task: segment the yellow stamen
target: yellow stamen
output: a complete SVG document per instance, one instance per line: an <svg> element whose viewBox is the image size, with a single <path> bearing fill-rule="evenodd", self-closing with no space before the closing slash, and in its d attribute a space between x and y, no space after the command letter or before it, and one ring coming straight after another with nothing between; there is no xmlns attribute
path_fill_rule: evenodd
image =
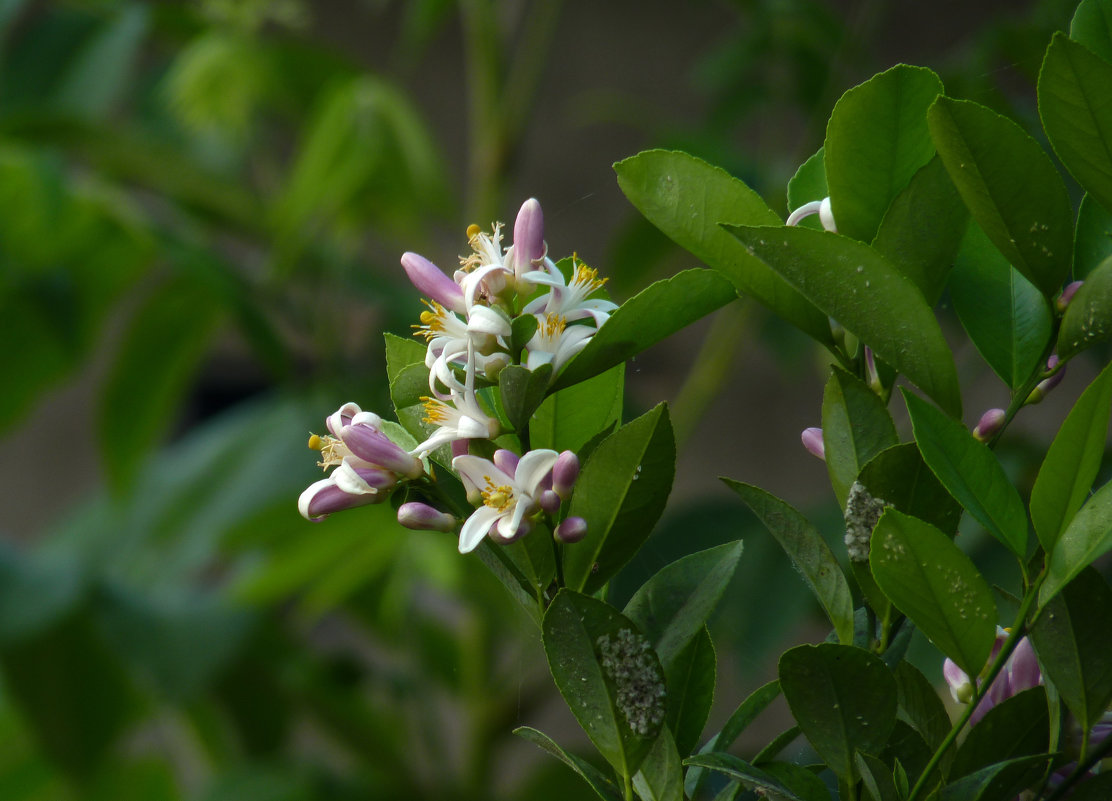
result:
<svg viewBox="0 0 1112 801"><path fill-rule="evenodd" d="M573 285L586 287L586 295L601 288L605 284L608 279L604 278L598 278L597 270L589 267L584 263L580 262L576 265L572 281Z"/></svg>
<svg viewBox="0 0 1112 801"><path fill-rule="evenodd" d="M479 234L481 231L481 227L476 224L470 224L466 230L466 234L469 241Z"/></svg>
<svg viewBox="0 0 1112 801"><path fill-rule="evenodd" d="M412 325L415 336L422 336L429 342L439 333L445 331L444 322L448 313L445 308L436 302L422 299L422 303L428 307L426 311L422 311L419 317L422 325Z"/></svg>
<svg viewBox="0 0 1112 801"><path fill-rule="evenodd" d="M449 418L445 404L439 400L426 396L421 396L420 399L424 404L425 416L422 421L429 424L439 425L445 423Z"/></svg>
<svg viewBox="0 0 1112 801"><path fill-rule="evenodd" d="M341 439L328 435L322 437L313 433L309 440L309 447L321 452L322 458L316 465L325 469L329 467L341 464L345 456L350 455L350 451Z"/></svg>
<svg viewBox="0 0 1112 801"><path fill-rule="evenodd" d="M311 434L308 441L308 448L319 451L323 449L323 442L320 436L316 434Z"/></svg>
<svg viewBox="0 0 1112 801"><path fill-rule="evenodd" d="M553 313L549 313L539 323L538 330L542 338L550 339L559 336L565 330L566 324L566 317Z"/></svg>
<svg viewBox="0 0 1112 801"><path fill-rule="evenodd" d="M503 511L512 504L514 497L512 487L505 485L494 485L492 479L488 476L484 476L484 479L487 483L487 487L480 493L484 504L499 511Z"/></svg>

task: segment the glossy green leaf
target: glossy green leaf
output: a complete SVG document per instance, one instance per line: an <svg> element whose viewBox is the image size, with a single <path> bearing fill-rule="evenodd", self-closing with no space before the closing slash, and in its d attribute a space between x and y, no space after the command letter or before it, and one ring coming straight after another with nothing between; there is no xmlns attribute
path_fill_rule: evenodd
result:
<svg viewBox="0 0 1112 801"><path fill-rule="evenodd" d="M389 332L384 332L385 354L388 381L392 383L405 368L417 364L424 365L427 348L424 344L413 338L403 338Z"/></svg>
<svg viewBox="0 0 1112 801"><path fill-rule="evenodd" d="M690 324L706 316L736 298L734 287L714 270L690 269L650 285L618 308L578 355L573 358L557 377L553 385L554 390L562 389L597 375L625 361Z"/></svg>
<svg viewBox="0 0 1112 801"><path fill-rule="evenodd" d="M1027 518L1021 499L993 452L984 444L973 438L963 425L911 393L904 392L905 401L911 418L915 440L926 463L954 498L997 539L1021 558L1025 555L1027 543Z"/></svg>
<svg viewBox="0 0 1112 801"><path fill-rule="evenodd" d="M683 801L683 772L681 759L668 727L663 727L652 748L641 764L639 771L633 778L633 787L642 801Z"/></svg>
<svg viewBox="0 0 1112 801"><path fill-rule="evenodd" d="M843 644L852 643L854 628L853 600L848 583L837 560L821 535L801 514L789 505L759 488L724 478L725 483L737 493L761 520L784 550L795 567L821 604Z"/></svg>
<svg viewBox="0 0 1112 801"><path fill-rule="evenodd" d="M843 780L852 781L856 774L854 755L858 751L878 754L883 748L896 722L897 694L895 679L880 658L867 651L853 646L826 643L818 645L804 645L790 649L781 656L779 663L779 677L784 696L799 727L826 764Z"/></svg>
<svg viewBox="0 0 1112 801"><path fill-rule="evenodd" d="M1047 552L1051 552L1059 536L1084 502L1096 478L1104 453L1112 407L1112 365L1106 367L1081 395L1059 430L1046 455L1031 492L1030 513L1039 541Z"/></svg>
<svg viewBox="0 0 1112 801"><path fill-rule="evenodd" d="M664 719L663 694L666 679L654 652L638 645L647 642L630 621L603 601L565 589L559 592L546 612L542 627L544 647L555 683L575 717L598 750L621 776L632 777L656 740ZM643 698L653 685L659 686L662 695Z"/></svg>
<svg viewBox="0 0 1112 801"><path fill-rule="evenodd" d="M929 69L899 64L847 91L835 105L827 126L825 145L825 164L832 210L839 232L863 242L871 242L893 200L910 182L913 175L933 157L934 148L926 123L927 109L944 88L938 76Z"/></svg>
<svg viewBox="0 0 1112 801"><path fill-rule="evenodd" d="M700 751L700 756L723 751L731 746L737 738L780 694L780 685L778 680L773 680L753 691L736 709L719 732L707 742ZM690 797L695 797L706 779L704 769L692 764L685 779L685 793Z"/></svg>
<svg viewBox="0 0 1112 801"><path fill-rule="evenodd" d="M897 684L898 698L898 717L905 721L915 729L931 749L938 748L952 727L947 711L936 690L920 670L907 661L900 661L893 669Z"/></svg>
<svg viewBox="0 0 1112 801"><path fill-rule="evenodd" d="M991 765L951 783L944 787L938 795L938 801L1008 801L1015 798L1028 784L1032 775L1037 776L1036 770L1041 771L1052 758L1047 755L1032 755L1013 759Z"/></svg>
<svg viewBox="0 0 1112 801"><path fill-rule="evenodd" d="M533 415L545 397L552 372L551 364L540 365L535 371L521 365L508 365L498 375L498 386L503 409L513 429L520 432L527 428Z"/></svg>
<svg viewBox="0 0 1112 801"><path fill-rule="evenodd" d="M1112 254L1112 213L1088 195L1084 195L1080 205L1075 230L1073 257L1073 277L1079 280L1084 279L1094 269Z"/></svg>
<svg viewBox="0 0 1112 801"><path fill-rule="evenodd" d="M956 531L962 512L961 507L946 490L926 465L915 443L909 442L891 447L874 456L862 469L857 479L874 498L878 498L900 511L923 520L948 533Z"/></svg>
<svg viewBox="0 0 1112 801"><path fill-rule="evenodd" d="M736 541L691 554L667 565L640 587L623 610L623 614L630 619L650 641L666 672L670 672L676 658L703 629L730 582L742 553L742 541Z"/></svg>
<svg viewBox="0 0 1112 801"><path fill-rule="evenodd" d="M1112 339L1112 255L1093 269L1072 299L1063 317L1059 333L1057 350L1061 359L1067 360L1083 350Z"/></svg>
<svg viewBox="0 0 1112 801"><path fill-rule="evenodd" d="M692 767L708 769L727 775L739 781L743 787L759 792L760 794L785 801L807 801L789 790L774 776L760 769L731 754L719 752L694 755L683 763Z"/></svg>
<svg viewBox="0 0 1112 801"><path fill-rule="evenodd" d="M787 190L788 210L793 211L809 202L820 201L829 196L824 159L824 148L820 147L818 151L806 160L797 170L788 183ZM822 225L817 215L813 215L800 220L799 225L822 230Z"/></svg>
<svg viewBox="0 0 1112 801"><path fill-rule="evenodd" d="M207 289L184 276L164 285L149 297L130 322L105 386L100 403L98 432L110 478L119 490L134 479L142 461L175 418L174 413L184 398L184 392L223 316Z"/></svg>
<svg viewBox="0 0 1112 801"><path fill-rule="evenodd" d="M406 366L391 380L390 387L391 400L394 405L395 410L399 412L403 409L420 405L423 398L430 396L429 379L430 372L423 362ZM409 429L411 434L418 436L420 432Z"/></svg>
<svg viewBox="0 0 1112 801"><path fill-rule="evenodd" d="M1023 385L1038 367L1050 339L1053 315L1047 298L1003 258L976 223L971 223L951 274L949 285L951 301L968 335L988 365L1013 390Z"/></svg>
<svg viewBox="0 0 1112 801"><path fill-rule="evenodd" d="M751 255L720 227L720 223L752 225L776 225L782 221L753 190L721 169L682 152L651 150L615 164L619 186L636 208L671 239L711 267L725 275L740 292L755 298L778 315L822 343L832 342L827 318L772 270Z"/></svg>
<svg viewBox="0 0 1112 801"><path fill-rule="evenodd" d="M705 626L674 659L670 669L666 669L668 706L666 720L669 728L673 733L676 748L682 754L689 754L693 752L698 742L709 715L714 698L716 671L716 658L713 644L708 630Z"/></svg>
<svg viewBox="0 0 1112 801"><path fill-rule="evenodd" d="M1045 55L1038 79L1038 106L1044 129L1058 157L1086 192L1100 202L1107 210L1112 211L1112 105L1108 101L1108 87L1112 82L1112 64L1060 32L1055 33Z"/></svg>
<svg viewBox="0 0 1112 801"><path fill-rule="evenodd" d="M549 395L537 409L529 423L529 430L532 448L550 448L558 451L571 450L578 453L588 441L597 434L621 423L624 387L624 365L619 365L592 378Z"/></svg>
<svg viewBox="0 0 1112 801"><path fill-rule="evenodd" d="M936 155L913 176L908 186L895 196L882 221L872 244L874 248L914 283L932 306L937 303L942 293L967 223L968 214L940 158Z"/></svg>
<svg viewBox="0 0 1112 801"><path fill-rule="evenodd" d="M1047 606L1030 632L1030 638L1038 656L1041 667L1066 705L1076 718L1083 731L1088 731L1098 721L1112 699L1112 590L1104 578L1094 569L1088 568L1079 573Z"/></svg>
<svg viewBox="0 0 1112 801"><path fill-rule="evenodd" d="M951 767L951 776L955 778L971 774L982 768L1014 758L1045 753L1049 745L1049 719L1046 690L1041 686L1023 691L998 703L970 730L955 757Z"/></svg>
<svg viewBox="0 0 1112 801"><path fill-rule="evenodd" d="M1112 482L1108 482L1089 497L1059 537L1048 559L1047 575L1039 594L1039 606L1044 606L1086 567L1112 548L1112 526L1108 525L1112 517Z"/></svg>
<svg viewBox="0 0 1112 801"><path fill-rule="evenodd" d="M598 797L608 801L621 801L621 792L607 776L595 766L562 748L546 735L532 727L523 726L515 729L514 734L532 743L561 760L579 775L594 791Z"/></svg>
<svg viewBox="0 0 1112 801"><path fill-rule="evenodd" d="M974 219L1007 260L1048 297L1056 295L1069 272L1071 261L1073 211L1062 179L1043 148L1014 122L979 104L942 97L933 104L928 113L928 121L934 142L950 176Z"/></svg>
<svg viewBox="0 0 1112 801"><path fill-rule="evenodd" d="M1107 0L1082 0L1076 8L1070 27L1070 38L1084 45L1108 61L1112 63L1112 9Z"/></svg>
<svg viewBox="0 0 1112 801"><path fill-rule="evenodd" d="M978 675L987 660L995 638L996 608L990 588L972 562L946 534L924 522L889 508L882 516L873 532L870 562L877 583L898 609L908 616L927 637L969 675Z"/></svg>
<svg viewBox="0 0 1112 801"><path fill-rule="evenodd" d="M587 521L588 531L585 539L565 551L564 575L567 586L592 593L604 585L633 555L645 541L662 512L672 485L675 469L675 446L666 406L660 405L649 412L623 426L601 442L584 463L571 503L570 514L582 517Z"/></svg>
<svg viewBox="0 0 1112 801"><path fill-rule="evenodd" d="M850 488L865 464L881 451L899 442L895 426L884 402L862 380L835 366L825 388L822 405L822 431L827 469L840 507L844 509Z"/></svg>
<svg viewBox="0 0 1112 801"><path fill-rule="evenodd" d="M766 228L732 227L732 232L757 256L786 278L817 306L872 348L878 356L907 377L941 405L956 414L960 413L961 399L953 359L934 314L915 285L869 246L839 235L799 228Z"/></svg>
<svg viewBox="0 0 1112 801"><path fill-rule="evenodd" d="M535 334L539 324L538 317L534 314L523 314L514 318L511 322L510 353L513 359L517 359L523 349Z"/></svg>
<svg viewBox="0 0 1112 801"><path fill-rule="evenodd" d="M521 605L538 625L541 623L541 609L537 587L520 569L502 546L493 544L489 539L484 538L473 552L509 592L512 597Z"/></svg>

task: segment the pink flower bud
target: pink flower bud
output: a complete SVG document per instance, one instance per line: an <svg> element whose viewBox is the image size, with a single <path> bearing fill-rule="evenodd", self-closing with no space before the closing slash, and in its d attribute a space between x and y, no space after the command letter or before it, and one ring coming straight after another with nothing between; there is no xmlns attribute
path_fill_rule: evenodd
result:
<svg viewBox="0 0 1112 801"><path fill-rule="evenodd" d="M993 437L1000 428L1006 418L1006 414L1005 410L998 408L993 408L988 410L983 414L974 428L972 434L974 438L981 442L986 442Z"/></svg>
<svg viewBox="0 0 1112 801"><path fill-rule="evenodd" d="M534 269L534 262L544 257L545 252L543 215L540 204L535 198L530 198L521 206L515 222L513 240L515 280L520 280L524 274Z"/></svg>
<svg viewBox="0 0 1112 801"><path fill-rule="evenodd" d="M825 461L825 450L822 429L817 427L810 427L803 430L801 434L801 440L804 447L813 455Z"/></svg>
<svg viewBox="0 0 1112 801"><path fill-rule="evenodd" d="M552 488L562 500L566 500L570 497L580 471L580 462L574 451L566 450L559 455L554 464L552 474Z"/></svg>
<svg viewBox="0 0 1112 801"><path fill-rule="evenodd" d="M1049 392L1059 384L1063 380L1065 373L1065 367L1060 368L1054 374L1040 382L1031 392L1026 401L1027 404L1035 404L1041 402ZM1054 370L1058 367L1060 361L1058 356L1055 354L1050 356L1047 362L1046 368L1048 372Z"/></svg>
<svg viewBox="0 0 1112 801"><path fill-rule="evenodd" d="M500 449L494 452L492 460L495 465L511 477L515 476L520 457L515 453L507 449Z"/></svg>
<svg viewBox="0 0 1112 801"><path fill-rule="evenodd" d="M401 258L401 263L410 280L420 293L444 307L461 314L466 313L466 305L462 289L435 265L422 256L412 252L405 252Z"/></svg>
<svg viewBox="0 0 1112 801"><path fill-rule="evenodd" d="M562 501L559 495L552 490L545 490L541 492L538 502L542 510L550 514L556 513L560 508Z"/></svg>
<svg viewBox="0 0 1112 801"><path fill-rule="evenodd" d="M455 529L457 520L454 516L440 511L429 505L421 502L409 502L399 506L397 518L400 525L411 530L424 530L450 532Z"/></svg>
<svg viewBox="0 0 1112 801"><path fill-rule="evenodd" d="M561 542L568 544L579 542L587 535L587 522L583 517L573 516L565 519L557 526L554 533L554 537Z"/></svg>
<svg viewBox="0 0 1112 801"><path fill-rule="evenodd" d="M1064 312L1075 295L1084 282L1082 281L1074 281L1067 285L1057 299L1055 305L1058 312Z"/></svg>

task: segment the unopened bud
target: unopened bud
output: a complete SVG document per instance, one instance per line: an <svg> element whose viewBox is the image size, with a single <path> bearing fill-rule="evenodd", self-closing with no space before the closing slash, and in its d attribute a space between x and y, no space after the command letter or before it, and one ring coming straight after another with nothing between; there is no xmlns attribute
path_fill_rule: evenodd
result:
<svg viewBox="0 0 1112 801"><path fill-rule="evenodd" d="M520 457L515 453L507 449L500 449L494 452L492 461L498 468L502 470L511 477L515 476Z"/></svg>
<svg viewBox="0 0 1112 801"><path fill-rule="evenodd" d="M837 233L837 230L831 206L830 197L826 197L821 202L819 210L819 217L824 229L829 232Z"/></svg>
<svg viewBox="0 0 1112 801"><path fill-rule="evenodd" d="M400 525L411 530L425 530L447 532L454 531L458 520L452 515L441 511L429 505L421 502L409 502L399 506L397 518Z"/></svg>
<svg viewBox="0 0 1112 801"><path fill-rule="evenodd" d="M587 522L583 517L573 516L567 518L557 525L553 536L559 541L568 544L579 542L587 535Z"/></svg>
<svg viewBox="0 0 1112 801"><path fill-rule="evenodd" d="M401 263L414 287L422 294L446 308L462 314L467 310L463 292L459 285L440 270L437 266L421 255L411 252L405 252L401 258Z"/></svg>
<svg viewBox="0 0 1112 801"><path fill-rule="evenodd" d="M865 345L864 352L864 356L866 372L866 383L876 394L881 395L883 391L883 386L876 367L875 356L873 350L869 347Z"/></svg>
<svg viewBox="0 0 1112 801"><path fill-rule="evenodd" d="M562 500L566 500L570 497L580 471L580 462L574 451L564 450L557 458L553 466L552 475L552 488Z"/></svg>
<svg viewBox="0 0 1112 801"><path fill-rule="evenodd" d="M1065 372L1065 366L1058 370L1059 361L1059 357L1055 354L1048 359L1046 367L1048 372L1056 370L1052 375L1040 382L1032 391L1026 400L1026 404L1036 404L1042 401L1049 392L1059 384L1063 380Z"/></svg>
<svg viewBox="0 0 1112 801"><path fill-rule="evenodd" d="M1064 312L1075 295L1084 282L1082 281L1074 281L1067 285L1054 303L1058 312Z"/></svg>
<svg viewBox="0 0 1112 801"><path fill-rule="evenodd" d="M559 495L552 490L544 490L539 494L538 503L543 510L550 514L556 513L560 508L562 501Z"/></svg>
<svg viewBox="0 0 1112 801"><path fill-rule="evenodd" d="M801 440L804 447L813 455L825 461L825 449L822 429L817 427L810 427L803 430L801 434Z"/></svg>
<svg viewBox="0 0 1112 801"><path fill-rule="evenodd" d="M980 442L986 442L994 436L1000 429L1006 418L1006 414L1005 410L998 408L993 408L986 411L981 417L972 432L972 436Z"/></svg>
<svg viewBox="0 0 1112 801"><path fill-rule="evenodd" d="M513 242L515 279L520 280L525 273L532 271L534 262L543 258L545 253L543 213L539 202L534 198L529 198L521 207L515 221Z"/></svg>

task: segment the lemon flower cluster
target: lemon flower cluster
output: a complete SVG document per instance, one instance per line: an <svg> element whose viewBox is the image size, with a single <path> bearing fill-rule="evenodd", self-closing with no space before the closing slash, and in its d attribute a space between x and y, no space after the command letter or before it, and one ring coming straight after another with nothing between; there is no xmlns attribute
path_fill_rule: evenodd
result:
<svg viewBox="0 0 1112 801"><path fill-rule="evenodd" d="M550 365L552 378L584 348L617 305L597 296L605 281L574 256L566 274L547 256L540 203L532 198L523 204L514 223L512 246L503 248L500 222L488 233L473 225L466 231L471 252L460 258L460 267L450 277L422 255L407 251L400 260L410 280L426 299L415 334L425 340L429 395L422 398L427 437L414 448L405 451L384 433L381 418L348 402L326 420L329 435L310 437L310 446L323 454L319 465L333 473L310 486L300 497L299 510L312 521L336 511L386 500L400 484L431 486L427 457L443 445L451 446L452 470L459 476L475 509L462 524L456 515L423 500L401 504L398 521L407 528L460 532L459 551L470 552L487 536L507 543L527 534L543 516L561 542L575 542L587 534L583 519L568 516L556 522L578 476L579 463L575 453L541 449L519 454L505 448L495 451L492 460L469 453L472 440L493 440L503 433L503 423L483 401L478 388L497 383L501 370L517 361L532 371ZM529 317L530 338L514 352L515 320Z"/></svg>

